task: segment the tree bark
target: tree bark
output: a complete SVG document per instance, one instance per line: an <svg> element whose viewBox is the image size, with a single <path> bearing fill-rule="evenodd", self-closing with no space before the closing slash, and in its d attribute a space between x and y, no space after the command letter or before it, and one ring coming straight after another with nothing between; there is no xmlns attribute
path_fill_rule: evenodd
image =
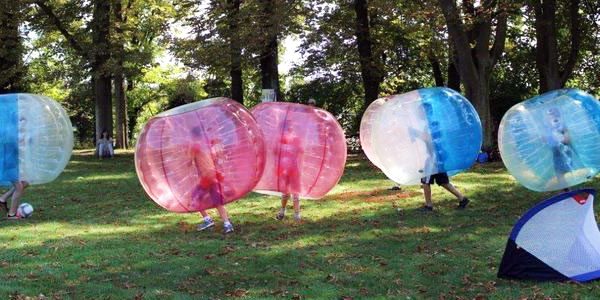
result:
<svg viewBox="0 0 600 300"><path fill-rule="evenodd" d="M231 91L232 98L242 104L243 104L243 85L241 61L242 52L239 31L239 18L240 4L241 0L228 0L229 8L229 16L230 44L230 61Z"/></svg>
<svg viewBox="0 0 600 300"><path fill-rule="evenodd" d="M109 35L110 19L110 2L101 0L95 0L94 3L92 27L92 41L94 46L91 64L92 66L92 71L95 100L96 126L96 141L100 138L102 131L106 130L112 137L113 127L112 105L111 84L111 73L108 64L110 57Z"/></svg>
<svg viewBox="0 0 600 300"><path fill-rule="evenodd" d="M482 11L487 12L488 16L476 16L476 8L467 7L466 12L476 19L472 30L467 33L464 27L454 0L438 0L446 21L452 44L456 48L457 58L457 65L461 80L465 88L466 95L474 105L481 119L483 130L483 144L485 148L492 148L496 140L493 135L495 125L491 117L489 98L489 84L492 70L504 51L507 27L507 14L498 9L496 1L484 1ZM494 42L490 50L490 43L492 32L492 12L496 13L496 28L494 36ZM475 42L474 48L470 47L472 42Z"/></svg>
<svg viewBox="0 0 600 300"><path fill-rule="evenodd" d="M13 93L21 91L23 80L25 74L22 57L23 53L23 48L22 39L19 31L19 27L21 22L21 11L22 7L19 1L7 1L0 4L0 84L0 94L7 93Z"/></svg>
<svg viewBox="0 0 600 300"><path fill-rule="evenodd" d="M124 59L125 52L124 45L123 26L125 22L122 4L122 0L115 0L113 10L114 17L115 39L114 47L115 65L113 78L115 95L116 128L115 143L116 141L116 148L123 149L127 149L128 145L127 107L126 86L124 71Z"/></svg>
<svg viewBox="0 0 600 300"><path fill-rule="evenodd" d="M369 15L368 0L354 0L353 6L356 14L356 24L355 33L357 41L357 46L359 54L359 58L361 69L361 75L365 92L365 96L363 108L365 109L375 100L379 97L379 93L380 85L383 80L383 73L373 54L373 43L371 38L370 29Z"/></svg>
<svg viewBox="0 0 600 300"><path fill-rule="evenodd" d="M429 51L428 55L428 59L432 68L432 71L435 82L435 86L440 87L444 86L444 79L441 68L440 63L438 59L433 52L434 51Z"/></svg>
<svg viewBox="0 0 600 300"><path fill-rule="evenodd" d="M275 89L276 101L282 101L279 83L278 62L278 38L279 30L275 18L274 12L275 0L262 0L263 7L264 21L262 30L265 37L266 37L263 43L263 48L260 54L260 64L262 89Z"/></svg>
<svg viewBox="0 0 600 300"><path fill-rule="evenodd" d="M461 91L461 81L459 72L457 68L457 55L455 50L452 45L449 50L448 59L447 75L448 79L447 82L447 87L459 92Z"/></svg>
<svg viewBox="0 0 600 300"><path fill-rule="evenodd" d="M92 45L84 44L68 31L67 28L49 5L47 1L41 0L35 0L34 3L40 8L43 13L47 15L49 20L64 37L69 44L82 58L90 63L92 75L91 81L94 93L95 109L96 140L98 140L103 130L107 130L112 135L113 124L112 109L111 80L110 71L107 64L110 58L109 36L110 16L110 1L94 0L93 5L93 15L91 23L92 33Z"/></svg>
<svg viewBox="0 0 600 300"><path fill-rule="evenodd" d="M536 65L538 70L540 91L541 93L552 90L563 88L568 80L571 76L579 56L579 51L581 40L580 12L579 12L580 0L573 0L569 1L569 28L571 39L570 51L566 61L561 70L558 43L558 33L556 15L557 7L556 0L533 0L530 5L532 6L535 14L535 23L537 44L536 47Z"/></svg>

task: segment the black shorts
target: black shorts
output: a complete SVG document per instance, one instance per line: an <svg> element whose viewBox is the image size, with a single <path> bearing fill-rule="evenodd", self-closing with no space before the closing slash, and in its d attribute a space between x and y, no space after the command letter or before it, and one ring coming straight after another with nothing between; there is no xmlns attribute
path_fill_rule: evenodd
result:
<svg viewBox="0 0 600 300"><path fill-rule="evenodd" d="M427 177L421 178L421 183L424 184L432 184L437 183L438 185L442 185L447 184L450 182L448 176L446 172L442 172L444 173L439 173L431 175Z"/></svg>

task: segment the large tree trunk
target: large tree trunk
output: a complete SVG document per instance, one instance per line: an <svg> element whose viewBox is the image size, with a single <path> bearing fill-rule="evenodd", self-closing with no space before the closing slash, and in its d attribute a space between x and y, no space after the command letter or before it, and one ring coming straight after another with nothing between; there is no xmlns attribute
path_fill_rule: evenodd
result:
<svg viewBox="0 0 600 300"><path fill-rule="evenodd" d="M447 87L459 92L461 91L461 80L459 72L457 66L457 55L454 47L450 46L449 49L448 59L447 72L447 76L448 78L447 83Z"/></svg>
<svg viewBox="0 0 600 300"><path fill-rule="evenodd" d="M383 73L373 54L373 43L371 38L369 17L368 0L354 0L353 6L356 14L356 24L355 33L357 41L357 48L358 48L362 79L365 92L365 96L363 108L365 109L375 100L379 97L379 93L380 85L383 80Z"/></svg>
<svg viewBox="0 0 600 300"><path fill-rule="evenodd" d="M127 107L126 86L124 71L124 54L125 56L123 29L124 19L123 13L122 0L115 0L113 9L115 21L114 23L116 40L115 42L114 53L116 65L114 69L114 76L113 76L115 96L116 128L116 148L123 149L127 149L128 145Z"/></svg>
<svg viewBox="0 0 600 300"><path fill-rule="evenodd" d="M556 15L557 9L556 0L533 0L532 4L535 15L535 23L537 44L536 47L536 65L538 70L540 89L541 93L551 90L563 88L568 80L571 76L579 56L579 52L581 36L581 32L579 8L580 0L573 0L569 1L569 19L571 39L570 51L567 59L561 71L558 43L558 33Z"/></svg>
<svg viewBox="0 0 600 300"><path fill-rule="evenodd" d="M281 102L282 100L279 84L278 61L278 38L279 30L275 23L276 22L274 14L275 4L275 0L262 0L264 17L263 33L266 38L263 42L263 49L260 56L260 63L261 75L262 89L271 89L275 90L276 100Z"/></svg>
<svg viewBox="0 0 600 300"><path fill-rule="evenodd" d="M5 93L12 93L21 91L24 74L24 69L22 60L23 50L22 39L20 35L19 29L21 17L21 6L20 1L4 1L0 3L0 90L0 94Z"/></svg>
<svg viewBox="0 0 600 300"><path fill-rule="evenodd" d="M481 120L483 133L484 148L488 149L492 147L497 138L494 134L495 130L495 125L491 115L490 103L489 99L490 95L489 82L489 75L488 78L474 82L464 82L465 89L465 93L467 97L475 107Z"/></svg>
<svg viewBox="0 0 600 300"><path fill-rule="evenodd" d="M122 72L116 72L113 79L114 80L115 98L116 122L116 133L115 138L116 144L116 148L123 149L127 149L128 145L128 126L127 107L126 84L124 77Z"/></svg>
<svg viewBox="0 0 600 300"><path fill-rule="evenodd" d="M230 61L231 91L232 98L242 104L243 104L243 85L241 61L242 52L239 31L239 13L241 0L228 0L229 8L229 27L231 36L230 37Z"/></svg>
<svg viewBox="0 0 600 300"><path fill-rule="evenodd" d="M462 21L454 0L438 0L446 21L452 45L455 47L457 55L457 65L461 80L465 88L466 96L474 105L481 119L483 130L483 147L492 148L496 140L493 135L495 125L491 117L489 98L489 86L491 74L496 63L503 52L507 28L507 15L498 8L498 4L494 1L484 1L482 11L488 12L487 16L477 16L471 2L462 4L467 6L466 13L474 18L473 29L467 33L463 27ZM493 38L494 42L490 50L490 45L492 30L492 15L496 15L496 30ZM474 48L470 47L473 41L475 43Z"/></svg>
<svg viewBox="0 0 600 300"><path fill-rule="evenodd" d="M112 106L111 83L111 73L108 64L110 58L109 39L110 15L110 3L107 1L95 0L94 5L92 27L92 40L94 47L94 54L92 57L92 71L95 100L96 124L96 141L100 138L102 131L106 130L112 137L113 127Z"/></svg>

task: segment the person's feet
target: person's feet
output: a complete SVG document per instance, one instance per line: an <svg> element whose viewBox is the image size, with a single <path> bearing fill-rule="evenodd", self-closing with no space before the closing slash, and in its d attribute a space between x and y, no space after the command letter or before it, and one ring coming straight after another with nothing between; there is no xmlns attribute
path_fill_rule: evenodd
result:
<svg viewBox="0 0 600 300"><path fill-rule="evenodd" d="M225 225L224 223L223 233L226 234L232 233L234 232L234 228L232 224L230 223L226 223Z"/></svg>
<svg viewBox="0 0 600 300"><path fill-rule="evenodd" d="M214 227L215 225L214 221L211 219L209 220L204 220L203 223L198 224L197 229L197 231L204 231Z"/></svg>
<svg viewBox="0 0 600 300"><path fill-rule="evenodd" d="M300 222L302 220L301 217L300 213L294 213L294 220L298 222Z"/></svg>
<svg viewBox="0 0 600 300"><path fill-rule="evenodd" d="M465 209L470 201L468 198L464 197L459 203L458 207L456 208L459 209Z"/></svg>
<svg viewBox="0 0 600 300"><path fill-rule="evenodd" d="M12 214L7 214L7 219L10 220L19 220L23 218L21 216L17 214L11 215Z"/></svg>
<svg viewBox="0 0 600 300"><path fill-rule="evenodd" d="M425 213L433 212L433 208L434 207L425 205L417 209L419 211Z"/></svg>

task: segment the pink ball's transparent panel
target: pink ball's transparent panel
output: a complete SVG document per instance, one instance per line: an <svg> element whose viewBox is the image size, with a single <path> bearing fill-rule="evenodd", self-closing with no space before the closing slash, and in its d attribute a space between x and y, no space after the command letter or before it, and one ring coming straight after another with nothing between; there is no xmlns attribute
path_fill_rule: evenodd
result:
<svg viewBox="0 0 600 300"><path fill-rule="evenodd" d="M220 98L193 103L177 108L159 115L148 122L139 137L135 155L136 169L140 180L148 195L161 206L173 212L192 212L211 208L237 200L252 190L262 175L264 164L264 146L261 133L253 117L244 107L232 100Z"/></svg>
<svg viewBox="0 0 600 300"><path fill-rule="evenodd" d="M335 118L329 113L323 110L309 106L299 104L278 102L260 104L253 109L252 113L257 121L265 139L266 155L265 171L261 179L255 188L257 192L269 194L297 194L303 198L315 199L323 197L336 185L343 173L346 160L346 145L344 132Z"/></svg>

